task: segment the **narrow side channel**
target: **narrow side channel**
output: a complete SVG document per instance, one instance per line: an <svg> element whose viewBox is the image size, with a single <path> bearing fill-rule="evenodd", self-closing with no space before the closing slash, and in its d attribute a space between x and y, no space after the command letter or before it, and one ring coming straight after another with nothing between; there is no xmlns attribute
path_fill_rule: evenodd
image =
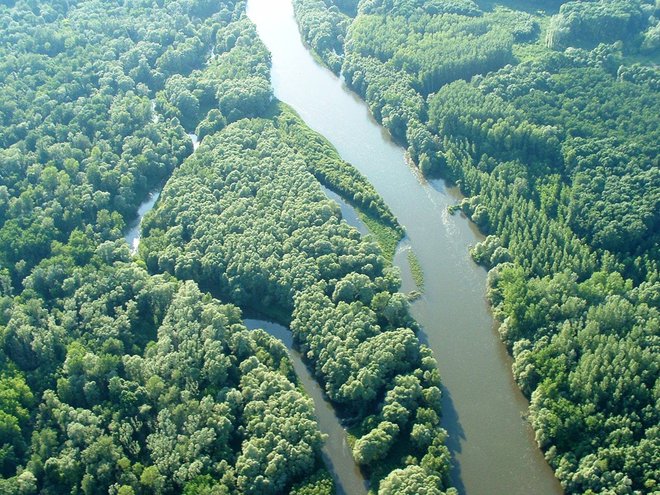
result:
<svg viewBox="0 0 660 495"><path fill-rule="evenodd" d="M124 238L128 244L131 252L133 254L137 253L141 237L141 227L144 216L153 209L159 197L162 190L162 184L148 194L147 198L139 205L136 218L127 226L127 230ZM200 143L196 134L188 134L191 140L193 147L193 153L196 151Z"/></svg>
<svg viewBox="0 0 660 495"><path fill-rule="evenodd" d="M289 329L276 323L257 319L244 319L244 325L251 330L260 328L281 341L287 348L296 373L305 391L313 400L320 430L329 436L323 447L323 454L324 460L334 479L337 489L337 495L362 495L367 493L367 486L365 480L353 459L346 432L332 406L326 398L322 389L305 364L300 354L293 346L293 338Z"/></svg>
<svg viewBox="0 0 660 495"><path fill-rule="evenodd" d="M347 222L350 225L356 228L362 236L369 234L369 230L365 223L360 218L356 209L337 193L326 187L321 185L322 190L328 198L334 201L339 205L343 220Z"/></svg>

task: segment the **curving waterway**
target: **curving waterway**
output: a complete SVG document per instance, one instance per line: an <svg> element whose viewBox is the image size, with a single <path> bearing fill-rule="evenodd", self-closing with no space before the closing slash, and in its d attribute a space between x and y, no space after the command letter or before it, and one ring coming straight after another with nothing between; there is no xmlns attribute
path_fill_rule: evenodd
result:
<svg viewBox="0 0 660 495"><path fill-rule="evenodd" d="M328 198L336 202L339 206L343 220L347 222L350 225L354 227L363 235L369 234L369 230L365 223L361 219L356 209L341 196L325 186L321 185L321 188Z"/></svg>
<svg viewBox="0 0 660 495"><path fill-rule="evenodd" d="M160 195L161 189L156 189L148 194L147 198L139 205L136 218L128 224L126 233L124 237L129 246L129 248L132 254L136 254L138 250L141 238L141 225L144 217L154 206Z"/></svg>
<svg viewBox="0 0 660 495"><path fill-rule="evenodd" d="M322 454L326 464L335 481L337 495L362 495L367 493L367 485L358 467L354 462L345 430L342 426L332 406L328 401L322 389L304 362L301 355L293 346L293 336L289 329L276 323L268 321L255 319L245 319L244 323L248 329L260 328L281 341L286 346L295 371L305 392L312 398L320 430L328 437L323 447Z"/></svg>
<svg viewBox="0 0 660 495"><path fill-rule="evenodd" d="M144 201L140 204L135 218L127 225L127 229L124 238L127 243L132 254L136 254L138 250L141 238L141 233L142 221L144 217L155 205L160 195L162 187L160 185L159 187L150 192ZM193 147L193 152L195 152L199 146L200 143L197 135L191 133L187 135L190 137ZM156 123L158 118L155 114L153 118Z"/></svg>
<svg viewBox="0 0 660 495"><path fill-rule="evenodd" d="M375 122L364 103L344 85L340 79L316 62L301 41L290 0L248 0L248 15L256 25L261 38L272 53L272 79L276 97L293 107L308 125L326 137L337 149L342 158L357 167L370 181L407 231L407 249L413 249L425 274L425 293L413 305L413 314L424 329L424 338L437 356L444 386L443 425L450 434L448 443L453 455L452 481L461 493L472 495L553 495L562 493L561 487L535 444L531 428L524 419L529 405L511 378L511 361L499 339L485 298L486 272L469 260L468 247L481 238L472 225L462 217L449 215L446 208L457 201L457 196L440 181L425 182L406 163L403 149L392 142L387 132ZM341 469L333 456L334 470ZM396 262L403 260L404 256L397 256Z"/></svg>

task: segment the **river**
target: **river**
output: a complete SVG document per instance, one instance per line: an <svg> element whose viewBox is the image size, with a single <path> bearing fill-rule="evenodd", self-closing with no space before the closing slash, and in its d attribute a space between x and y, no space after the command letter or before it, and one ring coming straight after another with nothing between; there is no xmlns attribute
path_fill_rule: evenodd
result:
<svg viewBox="0 0 660 495"><path fill-rule="evenodd" d="M406 164L403 149L392 142L387 132L375 122L363 101L346 87L339 78L316 62L301 41L290 0L248 0L248 15L257 26L258 33L272 54L272 79L276 97L293 107L310 127L324 135L337 149L342 158L357 167L370 181L406 229L408 248L414 250L423 270L425 281L425 292L413 305L413 314L424 329L422 337L433 350L438 360L443 382L443 425L450 434L448 443L453 455L452 483L463 493L471 495L541 495L562 494L562 489L535 443L531 427L524 419L529 405L513 380L510 359L498 336L485 298L486 272L471 261L467 249L482 238L464 217L448 215L447 208L459 199L442 181L425 181ZM405 258L397 255L396 263Z"/></svg>

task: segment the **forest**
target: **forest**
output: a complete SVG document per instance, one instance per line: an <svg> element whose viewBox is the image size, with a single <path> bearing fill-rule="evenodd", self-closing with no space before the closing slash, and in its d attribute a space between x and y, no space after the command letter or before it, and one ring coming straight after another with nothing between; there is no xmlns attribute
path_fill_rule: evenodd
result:
<svg viewBox="0 0 660 495"><path fill-rule="evenodd" d="M513 374L530 403L529 419L536 433L536 440L567 493L655 493L660 487L660 361L659 357L660 169L660 59L658 3L640 0L601 0L586 2L499 2L460 0L365 0L350 3L331 0L294 0L302 35L328 67L342 76L428 177L440 176L457 185L465 198L451 210L465 213L487 237L471 249L474 260L489 269L488 294L502 339L513 357Z"/></svg>
<svg viewBox="0 0 660 495"><path fill-rule="evenodd" d="M197 153L177 169L167 184L156 208L146 217L140 253L150 271L170 273L181 279L191 279L247 310L259 312L289 325L296 341L330 399L351 422L358 434L353 450L356 461L371 472L376 483L382 480L380 493L397 493L387 490L389 472L399 468L398 476L423 486L436 487L436 494L447 484L449 454L444 444L446 434L440 426L440 379L431 351L418 342L406 297L397 291L400 281L374 239L362 239L357 231L341 220L338 206L327 199L306 164L323 154L326 143L296 131L302 123L288 108L281 106L271 119L260 118L239 120L203 142ZM405 466L415 457L418 461L415 470Z"/></svg>
<svg viewBox="0 0 660 495"><path fill-rule="evenodd" d="M270 81L270 56L245 15L245 1L171 0L75 1L10 0L0 2L0 309L0 493L9 495L56 494L256 494L327 495L334 493L333 480L320 454L323 443L311 400L301 386L283 344L263 331L246 329L242 319L245 312L257 312L290 326L296 343L332 403L351 426L354 458L373 481L372 490L388 495L407 493L451 494L446 433L440 426L440 377L430 349L421 343L391 260L403 230L370 183L290 109L274 99ZM164 186L161 199L144 220L139 254L132 256L122 234L149 192ZM321 184L342 195L358 209L374 234L363 238L342 220L339 207L322 193ZM195 132L203 142L195 154L188 134Z"/></svg>

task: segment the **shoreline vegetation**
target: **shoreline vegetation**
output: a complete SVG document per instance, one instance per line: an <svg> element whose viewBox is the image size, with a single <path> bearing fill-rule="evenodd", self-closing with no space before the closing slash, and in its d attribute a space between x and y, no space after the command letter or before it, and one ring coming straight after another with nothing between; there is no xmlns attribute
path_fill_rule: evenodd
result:
<svg viewBox="0 0 660 495"><path fill-rule="evenodd" d="M240 120L227 126L223 131L206 138L195 155L181 166L163 191L158 207L145 218L141 254L152 272L166 271L216 289L221 297L242 307L279 308L292 315L290 325L296 343L332 403L359 427L362 434L352 449L356 460L372 478L372 489L387 493L390 471L372 468L386 458L398 480L410 476L439 490L446 484L449 456L444 443L445 434L439 426L439 376L429 349L420 344L413 331L418 327L409 314L406 298L398 292L400 281L376 242L340 220L338 208L326 198L309 172L322 172L335 189L356 173L340 160L331 169L328 164L340 159L326 141L308 130L296 116L283 105L271 117ZM363 178L364 187L354 187L353 197L386 219L394 218ZM213 184L213 191L200 187L194 203L199 212L191 215L189 204L182 191L191 190L190 184ZM424 468L407 469L403 460L418 457ZM189 232L206 233L199 239L179 227L186 224ZM409 441L405 439L425 431L424 437ZM331 355L324 351L330 344L335 352ZM200 260L191 264L185 260Z"/></svg>
<svg viewBox="0 0 660 495"><path fill-rule="evenodd" d="M289 126L289 133L292 137L296 136L311 139L315 144L315 150L308 164L309 170L321 184L327 187L339 195L356 209L360 218L367 226L371 234L375 237L386 259L391 263L398 243L404 237L405 233L387 206L362 174L349 164L343 161L335 149L324 137L308 128L292 108L282 102L277 102L284 118Z"/></svg>
<svg viewBox="0 0 660 495"><path fill-rule="evenodd" d="M463 211L487 238L470 250L474 260L489 269L488 295L503 341L514 358L513 375L524 394L531 400L529 417L538 443L567 493L652 493L660 486L656 452L660 447L657 426L658 351L649 343L658 332L660 176L658 172L660 92L658 4L650 1L623 0L586 2L555 1L544 12L527 2L338 0L294 0L294 11L304 39L333 71L366 101L376 119L404 146L425 177L439 175L457 185L465 198L450 211Z"/></svg>
<svg viewBox="0 0 660 495"><path fill-rule="evenodd" d="M290 109L272 98L270 55L247 17L243 0L99 1L0 1L0 394L0 493L14 495L43 493L329 495L335 490L321 455L323 436L283 344L263 331L248 331L238 308L259 308L287 326L330 401L350 419L353 457L371 482L370 493L457 495L449 480L450 456L440 424L441 381L432 351L421 342L392 260L403 230L369 182ZM503 342L514 358L513 375L530 402L530 418L538 443L567 493L651 493L658 490L658 364L660 192L660 74L657 64L660 35L658 4L643 0L555 1L547 14L521 1L501 5L463 0L293 0L302 35L319 57L368 103L374 115L425 176L439 175L457 184L465 198L457 205L487 237L470 251L475 260L490 269L488 294ZM138 256L133 258L121 234L150 190L166 180L157 204L145 217ZM341 220L340 209L322 193L321 183L350 201L373 234L365 238ZM408 258L416 283L423 285L423 272ZM203 142L193 155L191 131Z"/></svg>

